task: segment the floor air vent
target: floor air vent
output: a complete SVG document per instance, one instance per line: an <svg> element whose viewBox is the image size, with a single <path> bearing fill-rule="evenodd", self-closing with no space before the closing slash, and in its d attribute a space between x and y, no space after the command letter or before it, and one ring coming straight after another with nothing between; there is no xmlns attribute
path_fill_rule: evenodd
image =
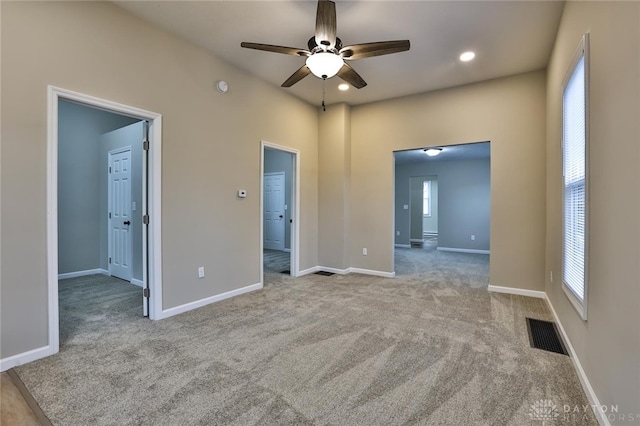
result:
<svg viewBox="0 0 640 426"><path fill-rule="evenodd" d="M335 274L335 273L324 271L319 271L314 273L317 275L328 276L336 275Z"/></svg>
<svg viewBox="0 0 640 426"><path fill-rule="evenodd" d="M526 318L529 337L531 347L540 349L565 355L568 355L564 346L558 334L555 324L552 322L544 321L530 318Z"/></svg>

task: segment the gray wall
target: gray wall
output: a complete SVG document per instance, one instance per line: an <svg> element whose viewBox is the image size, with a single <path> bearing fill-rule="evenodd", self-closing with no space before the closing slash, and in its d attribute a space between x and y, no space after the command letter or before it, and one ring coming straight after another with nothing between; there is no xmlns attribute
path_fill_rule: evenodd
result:
<svg viewBox="0 0 640 426"><path fill-rule="evenodd" d="M423 181L425 176L438 176L438 233L438 247L483 250L490 250L490 160L447 161L434 161L397 165L395 169L395 228L401 235L395 237L395 244L410 244L410 210L404 210L403 205L410 204L410 179L418 176L417 182ZM475 235L475 240L471 240L471 234ZM421 218L416 215L417 221Z"/></svg>
<svg viewBox="0 0 640 426"><path fill-rule="evenodd" d="M106 170L106 163L100 160L100 138L103 133L130 124L134 119L68 102L60 101L59 106L59 143L58 152L59 162L58 185L58 251L59 257L58 266L60 274L101 268L106 269L106 263L103 263L101 231L106 231L106 226L101 223L101 196L103 188L101 182L100 171Z"/></svg>
<svg viewBox="0 0 640 426"><path fill-rule="evenodd" d="M109 2L0 2L2 39L1 121L2 157L0 182L2 197L2 265L0 289L1 358L48 346L47 214L47 85L54 86L162 114L162 309L169 309L262 282L259 246L260 140L267 140L301 151L300 189L300 269L308 269L318 264L318 109L212 55L207 51L145 22ZM211 82L220 79L228 81L231 89L224 95L216 91ZM247 189L249 196L243 200L236 197L237 189ZM206 267L206 277L198 280L197 267Z"/></svg>
<svg viewBox="0 0 640 426"><path fill-rule="evenodd" d="M136 205L136 211L132 211L132 222L130 230L132 234L132 277L141 281L143 277L142 272L142 213L143 209L142 190L142 157L143 121L138 122L102 135L100 146L100 177L100 228L101 254L100 258L101 268L108 269L108 175L107 168L109 151L122 147L131 146L132 165L131 186L131 196Z"/></svg>
<svg viewBox="0 0 640 426"><path fill-rule="evenodd" d="M285 176L285 204L287 207L285 211L285 249L291 249L291 227L290 222L293 205L291 203L291 194L293 170L293 154L283 151L272 149L265 149L264 162L264 173L271 173L284 172Z"/></svg>

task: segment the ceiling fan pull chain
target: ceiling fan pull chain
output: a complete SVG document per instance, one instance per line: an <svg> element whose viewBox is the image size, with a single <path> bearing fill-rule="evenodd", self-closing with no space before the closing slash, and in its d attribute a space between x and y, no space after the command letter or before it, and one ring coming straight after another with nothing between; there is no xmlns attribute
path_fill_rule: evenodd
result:
<svg viewBox="0 0 640 426"><path fill-rule="evenodd" d="M322 105L323 111L326 111L325 100L325 90L326 78L323 78L322 85Z"/></svg>

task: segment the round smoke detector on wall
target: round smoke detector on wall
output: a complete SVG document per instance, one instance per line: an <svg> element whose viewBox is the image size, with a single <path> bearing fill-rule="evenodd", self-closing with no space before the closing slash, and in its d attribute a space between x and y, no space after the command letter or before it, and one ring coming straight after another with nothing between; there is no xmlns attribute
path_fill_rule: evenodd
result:
<svg viewBox="0 0 640 426"><path fill-rule="evenodd" d="M216 82L216 89L221 93L227 93L229 89L228 83L227 82L223 80L220 80Z"/></svg>

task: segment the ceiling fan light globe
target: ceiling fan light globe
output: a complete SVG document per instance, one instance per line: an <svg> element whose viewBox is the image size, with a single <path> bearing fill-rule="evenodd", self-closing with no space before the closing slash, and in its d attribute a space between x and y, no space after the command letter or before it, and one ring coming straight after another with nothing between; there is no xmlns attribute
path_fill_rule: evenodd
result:
<svg viewBox="0 0 640 426"><path fill-rule="evenodd" d="M333 53L325 52L320 52L307 57L306 64L313 74L319 78L326 79L335 76L340 70L344 64L344 60L339 56Z"/></svg>

